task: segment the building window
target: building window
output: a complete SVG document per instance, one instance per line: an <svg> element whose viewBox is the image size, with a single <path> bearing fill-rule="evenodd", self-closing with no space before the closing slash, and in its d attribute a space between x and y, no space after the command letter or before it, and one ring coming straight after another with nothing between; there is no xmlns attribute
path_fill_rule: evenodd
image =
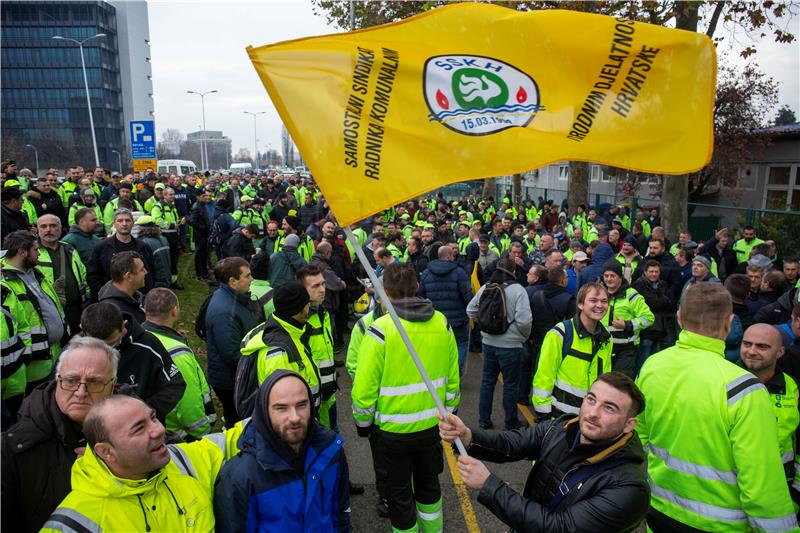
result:
<svg viewBox="0 0 800 533"><path fill-rule="evenodd" d="M763 206L768 209L785 210L789 209L796 210L800 210L800 176L798 176L798 166L772 166L768 167L767 178L767 184L764 196Z"/></svg>
<svg viewBox="0 0 800 533"><path fill-rule="evenodd" d="M593 165L592 167L591 165L591 181L594 182L598 182L599 180L600 170L598 166Z"/></svg>
<svg viewBox="0 0 800 533"><path fill-rule="evenodd" d="M569 178L569 165L560 165L558 168L558 179L561 180L568 180Z"/></svg>
<svg viewBox="0 0 800 533"><path fill-rule="evenodd" d="M737 189L744 190L755 190L757 181L758 168L755 164L738 169Z"/></svg>

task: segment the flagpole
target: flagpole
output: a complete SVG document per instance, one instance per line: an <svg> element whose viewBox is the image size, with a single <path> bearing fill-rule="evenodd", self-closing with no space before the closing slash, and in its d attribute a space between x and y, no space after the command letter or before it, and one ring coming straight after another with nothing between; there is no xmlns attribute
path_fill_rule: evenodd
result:
<svg viewBox="0 0 800 533"><path fill-rule="evenodd" d="M344 227L344 231L359 260L364 268L373 286L384 305L408 350L411 357L425 383L426 387L442 417L446 419L448 414L432 382L420 360L419 356L399 318L390 300L386 294L373 269L357 240L349 227ZM455 443L460 455L468 456L467 452L459 437L457 437Z"/></svg>

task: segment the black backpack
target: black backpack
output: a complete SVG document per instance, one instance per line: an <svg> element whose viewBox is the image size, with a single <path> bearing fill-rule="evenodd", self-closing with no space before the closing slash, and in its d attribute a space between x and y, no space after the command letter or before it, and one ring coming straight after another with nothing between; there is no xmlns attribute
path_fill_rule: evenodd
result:
<svg viewBox="0 0 800 533"><path fill-rule="evenodd" d="M220 229L219 216L214 219L212 223L211 228L209 239L209 245L212 247L220 247L223 243L223 233Z"/></svg>
<svg viewBox="0 0 800 533"><path fill-rule="evenodd" d="M505 288L510 284L506 283L495 283L493 282L486 285L479 301L477 323L482 332L494 335L504 334L510 326L507 315Z"/></svg>
<svg viewBox="0 0 800 533"><path fill-rule="evenodd" d="M198 315L195 321L195 332L198 337L206 342L207 338L206 317L209 304L214 293L219 287L219 282L213 282L209 284L209 293L202 303L198 312Z"/></svg>

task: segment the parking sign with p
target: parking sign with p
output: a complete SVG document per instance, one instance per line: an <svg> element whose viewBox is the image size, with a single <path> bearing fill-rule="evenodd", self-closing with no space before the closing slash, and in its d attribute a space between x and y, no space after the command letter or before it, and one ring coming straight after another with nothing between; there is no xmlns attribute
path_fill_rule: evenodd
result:
<svg viewBox="0 0 800 533"><path fill-rule="evenodd" d="M156 159L156 147L154 125L154 121L130 121L130 128L131 150L132 159Z"/></svg>

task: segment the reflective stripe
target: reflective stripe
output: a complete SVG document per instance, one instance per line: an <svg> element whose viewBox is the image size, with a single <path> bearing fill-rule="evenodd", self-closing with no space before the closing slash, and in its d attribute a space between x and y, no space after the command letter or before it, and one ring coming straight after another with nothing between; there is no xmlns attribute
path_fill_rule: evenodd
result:
<svg viewBox="0 0 800 533"><path fill-rule="evenodd" d="M205 436L204 438L216 445L223 453L224 456L227 451L227 444L226 439L224 433L213 433ZM246 423L242 423L242 432L244 432L244 428L246 427ZM249 419L247 419L247 423L249 423Z"/></svg>
<svg viewBox="0 0 800 533"><path fill-rule="evenodd" d="M748 515L747 520L754 528L768 532L780 532L789 531L797 527L797 520L795 514L790 514L777 518L759 518Z"/></svg>
<svg viewBox="0 0 800 533"><path fill-rule="evenodd" d="M761 389L766 390L763 384L754 376L751 374L739 377L727 385L727 404L731 405L750 393Z"/></svg>
<svg viewBox="0 0 800 533"><path fill-rule="evenodd" d="M668 468L686 474L713 481L722 481L731 484L737 484L737 470L727 471L718 469L708 466L700 465L677 458L669 454L668 450L661 448L649 443L647 449L654 455L662 460Z"/></svg>
<svg viewBox="0 0 800 533"><path fill-rule="evenodd" d="M49 342L38 342L31 344L28 348L29 352L48 351L50 347L50 346Z"/></svg>
<svg viewBox="0 0 800 533"><path fill-rule="evenodd" d="M16 362L24 355L27 347L23 346L16 350L9 352L5 351L5 348L1 358L2 362L1 361L2 366L7 366L12 364Z"/></svg>
<svg viewBox="0 0 800 533"><path fill-rule="evenodd" d="M782 463L785 464L794 462L795 456L795 455L794 451L792 451L782 452L781 457Z"/></svg>
<svg viewBox="0 0 800 533"><path fill-rule="evenodd" d="M613 337L611 338L612 344L623 345L633 343L638 338L638 334L633 335L633 336L625 338Z"/></svg>
<svg viewBox="0 0 800 533"><path fill-rule="evenodd" d="M173 463L179 470L182 474L191 476L197 480L197 476L194 470L191 462L185 452L176 445L167 445L167 447Z"/></svg>
<svg viewBox="0 0 800 533"><path fill-rule="evenodd" d="M579 408L559 401L554 397L551 404L560 411L564 413L573 414L579 414L580 409Z"/></svg>
<svg viewBox="0 0 800 533"><path fill-rule="evenodd" d="M366 416L371 416L374 414L376 407L376 403L371 406L367 408L361 408L353 404L352 408L355 413L360 414Z"/></svg>
<svg viewBox="0 0 800 533"><path fill-rule="evenodd" d="M169 251L170 249L170 247L166 246L167 247L162 247L158 248L153 251L153 255L154 255L162 251Z"/></svg>
<svg viewBox="0 0 800 533"><path fill-rule="evenodd" d="M316 361L318 368L321 369L325 368L334 367L334 361L329 359L325 359L325 360Z"/></svg>
<svg viewBox="0 0 800 533"><path fill-rule="evenodd" d="M407 385L387 387L381 387L379 395L382 396L402 396L427 391L426 383L422 382L423 383L416 383ZM435 388L443 386L447 383L448 379L446 376L432 381Z"/></svg>
<svg viewBox="0 0 800 533"><path fill-rule="evenodd" d="M371 417L369 420L360 420L356 418L355 420L358 427L369 427L373 425L373 421Z"/></svg>
<svg viewBox="0 0 800 533"><path fill-rule="evenodd" d="M674 493L655 484L651 478L649 478L652 492L655 496L659 497L681 508L709 519L730 522L741 522L745 521L747 517L745 513L740 510L721 507L701 502L682 497Z"/></svg>
<svg viewBox="0 0 800 533"><path fill-rule="evenodd" d="M0 341L0 350L6 350L10 348L15 344L20 341L18 334L13 336L7 339Z"/></svg>
<svg viewBox="0 0 800 533"><path fill-rule="evenodd" d="M265 353L264 359L268 359L274 357L284 355L286 355L286 353L283 349L279 348L272 348Z"/></svg>
<svg viewBox="0 0 800 533"><path fill-rule="evenodd" d="M168 369L164 366L164 362L160 354L150 346L140 343L135 342L131 342L131 345L138 346L147 350L154 354L162 364L162 372L168 380L166 381L171 381L172 379L168 372Z"/></svg>
<svg viewBox="0 0 800 533"><path fill-rule="evenodd" d="M437 413L436 407L413 413L392 414L376 412L375 418L380 422L389 422L399 424L408 424L425 420L436 417Z"/></svg>
<svg viewBox="0 0 800 533"><path fill-rule="evenodd" d="M535 412L544 414L549 413L552 411L552 403L547 403L549 404L534 404L534 410Z"/></svg>
<svg viewBox="0 0 800 533"><path fill-rule="evenodd" d="M330 383L335 381L335 374L328 374L326 375L321 375L320 378L320 383Z"/></svg>
<svg viewBox="0 0 800 533"><path fill-rule="evenodd" d="M47 335L47 331L45 327L43 326L31 326L29 329L29 333L32 335Z"/></svg>
<svg viewBox="0 0 800 533"><path fill-rule="evenodd" d="M60 507L56 509L43 526L43 529L51 529L64 532L73 533L102 533L102 528L97 524L85 516L72 509Z"/></svg>
<svg viewBox="0 0 800 533"><path fill-rule="evenodd" d="M417 513L420 519L427 521L433 521L439 519L442 515L441 510L433 513L424 512L417 509Z"/></svg>
<svg viewBox="0 0 800 533"><path fill-rule="evenodd" d="M189 425L184 428L186 431L190 431L198 429L207 424L212 424L208 417L204 416L195 422Z"/></svg>
<svg viewBox="0 0 800 533"><path fill-rule="evenodd" d="M376 339L382 346L385 342L385 336L383 332L378 327L373 324L369 326L366 333Z"/></svg>
<svg viewBox="0 0 800 533"><path fill-rule="evenodd" d="M567 382L560 379L555 379L555 386L564 391L580 398L584 397L588 391L575 386Z"/></svg>
<svg viewBox="0 0 800 533"><path fill-rule="evenodd" d="M549 398L552 396L553 392L552 390L545 390L533 387L533 394L538 397L545 399Z"/></svg>
<svg viewBox="0 0 800 533"><path fill-rule="evenodd" d="M446 393L445 397L447 401L448 400L453 400L460 397L460 392L455 392L457 393Z"/></svg>

